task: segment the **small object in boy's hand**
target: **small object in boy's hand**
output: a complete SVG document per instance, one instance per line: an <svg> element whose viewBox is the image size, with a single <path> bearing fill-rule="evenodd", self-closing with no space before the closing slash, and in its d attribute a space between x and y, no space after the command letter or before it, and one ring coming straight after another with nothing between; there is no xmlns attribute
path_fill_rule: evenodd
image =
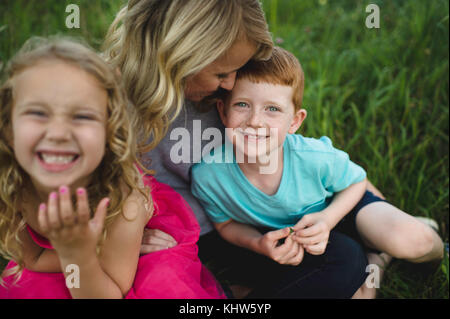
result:
<svg viewBox="0 0 450 319"><path fill-rule="evenodd" d="M285 243L286 238L281 238L283 239L280 239L277 243L276 247L280 246ZM295 232L292 227L287 227L289 228L289 232L288 236L292 235L291 234Z"/></svg>

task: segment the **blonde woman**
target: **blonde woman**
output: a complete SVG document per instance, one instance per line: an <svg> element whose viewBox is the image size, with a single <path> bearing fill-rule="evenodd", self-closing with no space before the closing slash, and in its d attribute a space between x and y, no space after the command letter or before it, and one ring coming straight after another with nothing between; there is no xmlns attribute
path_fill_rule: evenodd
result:
<svg viewBox="0 0 450 319"><path fill-rule="evenodd" d="M189 203L200 225L199 257L214 270L232 269L221 278L230 283L244 284L254 289L253 293L267 297L280 297L280 291L294 283L299 287L290 297L320 297L347 298L352 296L362 283L360 278L365 278L366 259L360 246L345 236L327 258L320 256L313 258L314 262L304 264L277 277L256 271L260 256L228 243L221 239L206 216L202 207L192 194L190 188L190 169L193 164L200 161L202 155L215 145L222 144L223 130L216 108L207 105L219 89L229 90L233 88L237 70L251 59L262 60L269 58L273 45L259 0L131 0L120 12L109 30L105 45L105 54L112 64L120 70L127 91L140 116L140 143L149 163L147 168L154 170L158 180L171 186ZM174 234L155 229L145 232L141 253L158 252L177 245ZM341 283L335 285L323 279L324 271L329 272L328 278L334 278ZM242 289L233 296L242 297L249 291Z"/></svg>
<svg viewBox="0 0 450 319"><path fill-rule="evenodd" d="M59 38L49 40L38 38L29 40L9 64L7 80L0 88L0 254L10 261L0 280L0 299L11 298L223 298L223 292L197 257L198 227L181 197L166 186L143 174L137 168L137 145L134 127L136 118L128 103L117 73L95 52L79 43ZM139 256L144 227L158 227L168 231L178 230L176 239L182 243L168 253ZM176 215L172 213L174 207L178 210Z"/></svg>

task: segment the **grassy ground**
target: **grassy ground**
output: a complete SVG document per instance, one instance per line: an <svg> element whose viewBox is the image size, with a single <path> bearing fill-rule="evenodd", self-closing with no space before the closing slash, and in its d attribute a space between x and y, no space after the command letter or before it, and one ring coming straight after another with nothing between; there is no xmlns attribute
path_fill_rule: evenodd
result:
<svg viewBox="0 0 450 319"><path fill-rule="evenodd" d="M276 43L295 53L302 63L306 76L305 102L309 114L301 133L312 137L329 136L336 146L348 152L352 158L366 169L370 179L392 203L411 214L431 217L438 221L442 238L448 242L449 184L449 101L448 96L449 74L449 6L448 0L421 1L417 0L375 1L338 0L264 0L268 21ZM123 1L1 0L0 5L0 63L4 64L29 36L61 33L84 37L93 47L99 47L108 26ZM415 265L395 260L388 269L379 291L379 298L449 298L448 257L442 263L435 265ZM81 28L68 30L65 26L65 6L70 3L78 4L81 12ZM366 5L376 3L380 9L380 29L369 29L365 27Z"/></svg>

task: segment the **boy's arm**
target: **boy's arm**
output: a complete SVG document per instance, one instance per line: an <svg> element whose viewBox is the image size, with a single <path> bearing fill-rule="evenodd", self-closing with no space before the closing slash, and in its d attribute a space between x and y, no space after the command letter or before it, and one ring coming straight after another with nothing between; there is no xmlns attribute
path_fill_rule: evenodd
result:
<svg viewBox="0 0 450 319"><path fill-rule="evenodd" d="M308 237L314 235L319 232L331 231L344 216L350 212L363 196L366 190L367 178L359 182L351 185L341 191L336 193L331 203L322 211L315 213L304 215L297 224L293 227L299 236L304 237ZM317 225L315 230L311 229L312 225ZM307 242L299 241L304 244ZM319 226L320 222L322 225Z"/></svg>
<svg viewBox="0 0 450 319"><path fill-rule="evenodd" d="M328 243L329 233L336 225L358 202L362 197L366 189L366 178L362 181L351 185L345 189L336 193L331 203L322 211L305 215L300 220L293 228L295 231L295 240L304 246L305 250L311 254L318 255L323 254Z"/></svg>
<svg viewBox="0 0 450 319"><path fill-rule="evenodd" d="M351 185L345 189L337 193L334 197L332 201L322 212L324 215L327 223L330 228L330 230L334 228L340 220L354 208L356 204L360 201L364 194L366 190L367 184L367 180L366 178L360 182Z"/></svg>

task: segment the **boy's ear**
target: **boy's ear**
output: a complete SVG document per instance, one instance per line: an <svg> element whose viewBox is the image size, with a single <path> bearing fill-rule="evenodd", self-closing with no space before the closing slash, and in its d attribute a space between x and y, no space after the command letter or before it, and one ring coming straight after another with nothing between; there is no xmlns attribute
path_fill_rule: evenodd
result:
<svg viewBox="0 0 450 319"><path fill-rule="evenodd" d="M293 134L298 130L305 119L307 115L307 111L306 110L302 108L303 109L298 110L295 114L288 132L289 134Z"/></svg>

